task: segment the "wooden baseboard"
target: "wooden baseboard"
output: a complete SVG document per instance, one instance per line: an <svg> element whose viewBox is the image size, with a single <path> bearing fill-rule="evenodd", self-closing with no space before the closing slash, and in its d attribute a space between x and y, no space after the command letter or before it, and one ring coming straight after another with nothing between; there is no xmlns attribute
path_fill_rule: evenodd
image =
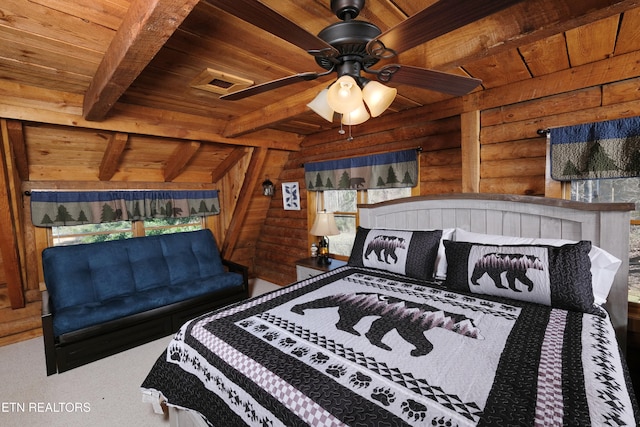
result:
<svg viewBox="0 0 640 427"><path fill-rule="evenodd" d="M12 344L42 336L42 331L40 327L39 328L30 330L15 334L2 337L0 337L0 347L3 346Z"/></svg>

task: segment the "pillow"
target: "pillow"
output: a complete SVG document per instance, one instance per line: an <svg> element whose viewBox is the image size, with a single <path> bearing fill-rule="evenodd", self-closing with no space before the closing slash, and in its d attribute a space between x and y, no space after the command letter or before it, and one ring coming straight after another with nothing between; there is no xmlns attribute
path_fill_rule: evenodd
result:
<svg viewBox="0 0 640 427"><path fill-rule="evenodd" d="M395 230L387 229L371 229L358 227L348 265L354 266L375 268L392 272L423 280L432 279L434 272L434 268L442 235L442 230L420 231Z"/></svg>
<svg viewBox="0 0 640 427"><path fill-rule="evenodd" d="M601 248L592 245L589 257L591 262L592 284L595 303L601 305L605 303L613 283L617 271L621 264L621 260ZM455 229L455 240L459 241L472 242L501 245L514 244L538 244L554 246L560 246L571 243L576 243L576 241L561 239L532 238L522 237L505 236L470 232L462 229Z"/></svg>
<svg viewBox="0 0 640 427"><path fill-rule="evenodd" d="M594 314L603 314L594 304L594 297L592 292L589 252L592 244L587 240L561 246L537 245L488 245L468 242L452 241L444 241L446 255L449 260L445 285L451 289L503 297L546 305L558 308Z"/></svg>
<svg viewBox="0 0 640 427"><path fill-rule="evenodd" d="M440 279L446 279L447 263L445 252L445 248L443 242L445 240L453 240L454 236L455 228L446 228L442 230L442 236L439 244L438 251L435 264L435 270L434 277Z"/></svg>

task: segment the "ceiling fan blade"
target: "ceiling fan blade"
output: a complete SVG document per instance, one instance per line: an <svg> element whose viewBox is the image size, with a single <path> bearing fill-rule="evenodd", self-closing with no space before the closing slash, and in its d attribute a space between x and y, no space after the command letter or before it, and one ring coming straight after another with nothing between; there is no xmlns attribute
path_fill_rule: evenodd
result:
<svg viewBox="0 0 640 427"><path fill-rule="evenodd" d="M398 54L442 35L516 4L524 0L441 0L384 32L376 39L372 40L368 43L367 50L371 55L376 56L376 51L381 55L385 55L385 49L391 50Z"/></svg>
<svg viewBox="0 0 640 427"><path fill-rule="evenodd" d="M470 92L483 82L479 79L433 70L411 66L395 64L391 64L380 69L378 73L378 80L391 82L399 84L404 84L420 88L432 90L457 96L461 96Z"/></svg>
<svg viewBox="0 0 640 427"><path fill-rule="evenodd" d="M307 81L314 80L322 75L326 75L326 73L321 74L313 72L307 72L289 76L257 85L228 94L221 96L220 99L225 100L239 100L285 86L303 81Z"/></svg>
<svg viewBox="0 0 640 427"><path fill-rule="evenodd" d="M329 44L267 6L255 0L207 0L213 5L243 20L301 48L315 56L328 57L332 57L337 56L338 51Z"/></svg>

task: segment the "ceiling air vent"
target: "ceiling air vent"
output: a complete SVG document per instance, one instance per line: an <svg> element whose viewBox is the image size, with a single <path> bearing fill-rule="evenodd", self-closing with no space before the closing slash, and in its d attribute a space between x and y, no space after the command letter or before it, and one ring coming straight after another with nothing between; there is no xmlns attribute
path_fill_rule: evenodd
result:
<svg viewBox="0 0 640 427"><path fill-rule="evenodd" d="M253 85L253 81L208 68L196 76L191 83L191 87L208 91L223 95L243 89Z"/></svg>

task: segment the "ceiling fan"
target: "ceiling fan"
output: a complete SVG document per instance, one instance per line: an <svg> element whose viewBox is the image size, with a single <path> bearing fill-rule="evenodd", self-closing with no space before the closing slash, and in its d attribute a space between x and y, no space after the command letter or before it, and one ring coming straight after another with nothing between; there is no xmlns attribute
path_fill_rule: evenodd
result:
<svg viewBox="0 0 640 427"><path fill-rule="evenodd" d="M331 10L341 21L331 24L315 36L293 22L258 1L252 0L210 0L215 6L241 19L273 34L307 51L326 72L304 72L253 86L222 96L221 99L238 100L299 82L312 80L336 72L339 81L343 76L352 77L359 87L365 87L370 80L362 77L361 73L372 74L381 82L392 82L441 92L458 96L468 93L482 83L479 79L408 65L392 64L376 69L372 68L379 60L393 58L398 54L456 29L497 12L523 0L440 0L397 25L383 32L375 24L355 19L364 6L365 0L331 0Z"/></svg>

